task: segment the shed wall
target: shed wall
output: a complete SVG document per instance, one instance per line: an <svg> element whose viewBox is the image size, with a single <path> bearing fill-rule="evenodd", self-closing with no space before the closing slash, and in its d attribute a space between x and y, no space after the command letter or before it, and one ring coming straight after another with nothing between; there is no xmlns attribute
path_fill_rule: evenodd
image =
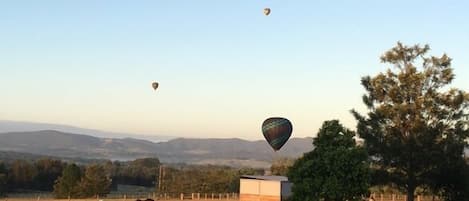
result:
<svg viewBox="0 0 469 201"><path fill-rule="evenodd" d="M282 192L282 186L280 181L269 181L265 180L247 179L240 179L240 201L281 201L281 197L280 193Z"/></svg>

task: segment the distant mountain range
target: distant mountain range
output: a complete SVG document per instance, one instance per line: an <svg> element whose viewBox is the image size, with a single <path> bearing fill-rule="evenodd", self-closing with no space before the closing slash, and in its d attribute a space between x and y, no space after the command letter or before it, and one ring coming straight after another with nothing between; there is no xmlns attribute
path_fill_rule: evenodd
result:
<svg viewBox="0 0 469 201"><path fill-rule="evenodd" d="M35 131L46 130L54 130L63 132L68 133L75 133L97 137L106 138L133 138L146 140L154 142L166 141L168 140L178 138L173 136L158 136L150 135L136 134L113 132L104 131L93 129L89 129L66 125L45 123L30 122L20 121L0 120L0 133L13 132Z"/></svg>
<svg viewBox="0 0 469 201"><path fill-rule="evenodd" d="M239 139L194 139L180 138L157 143L146 140L131 138L102 138L86 135L69 133L53 130L41 130L43 131L15 132L0 133L0 151L5 151L37 154L60 157L94 159L129 160L146 157L157 157L164 163L216 164L235 166L268 167L274 158L282 156L291 157L299 157L305 152L312 150L312 138L292 138L287 143L279 152L274 152L264 140L250 141Z"/></svg>

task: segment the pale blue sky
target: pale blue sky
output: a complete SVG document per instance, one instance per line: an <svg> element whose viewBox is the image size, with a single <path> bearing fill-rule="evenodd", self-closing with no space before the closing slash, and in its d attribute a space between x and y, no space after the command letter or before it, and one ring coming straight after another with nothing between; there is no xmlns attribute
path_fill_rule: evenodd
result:
<svg viewBox="0 0 469 201"><path fill-rule="evenodd" d="M293 137L313 136L324 120L339 119L352 130L356 124L349 112L353 107L363 111L361 96L364 92L360 84L360 78L365 75L372 75L389 67L379 63L379 56L400 41L406 44L427 43L431 45L433 55L440 55L445 52L452 58L456 76L453 86L469 90L469 14L467 1L324 1L246 0L226 1L214 0L118 1L114 0L90 1L81 0L71 1L13 1L0 1L0 119L64 124L111 131L204 138L209 137L238 137L246 139L263 139L260 128L264 119L271 116L289 117L294 126ZM159 91L153 92L150 85L154 79L160 83ZM271 7L271 16L263 16L263 7Z"/></svg>

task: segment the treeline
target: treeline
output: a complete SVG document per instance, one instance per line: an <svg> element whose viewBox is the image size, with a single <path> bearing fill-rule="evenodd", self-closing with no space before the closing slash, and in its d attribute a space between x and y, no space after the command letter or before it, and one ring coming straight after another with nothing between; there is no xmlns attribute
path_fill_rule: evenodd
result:
<svg viewBox="0 0 469 201"><path fill-rule="evenodd" d="M24 160L17 160L7 163L0 162L0 196L4 196L10 193L21 192L42 191L53 192L57 198L79 198L97 196L95 195L104 196L112 190L117 190L118 184L127 185L132 185L150 187L154 187L155 191L163 193L216 192L236 192L239 187L239 176L243 174L264 174L264 169L241 168L243 169L222 166L204 165L187 165L183 164L175 165L162 165L157 158L145 158L127 162L111 161L100 163L81 165L70 163L55 159L44 158L33 162L29 162Z"/></svg>
<svg viewBox="0 0 469 201"><path fill-rule="evenodd" d="M157 192L164 193L189 193L194 192L205 193L228 192L239 192L239 179L240 175L260 175L264 174L264 169L244 168L238 169L224 166L204 165L191 165L193 166L167 167L162 168L161 185L157 185Z"/></svg>

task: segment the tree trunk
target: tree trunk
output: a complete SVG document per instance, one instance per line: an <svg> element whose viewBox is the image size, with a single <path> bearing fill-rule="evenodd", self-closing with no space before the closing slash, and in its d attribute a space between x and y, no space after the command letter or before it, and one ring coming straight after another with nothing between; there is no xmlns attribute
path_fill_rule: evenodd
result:
<svg viewBox="0 0 469 201"><path fill-rule="evenodd" d="M414 201L414 197L415 187L416 189L415 185L411 184L409 184L407 190L407 201Z"/></svg>

